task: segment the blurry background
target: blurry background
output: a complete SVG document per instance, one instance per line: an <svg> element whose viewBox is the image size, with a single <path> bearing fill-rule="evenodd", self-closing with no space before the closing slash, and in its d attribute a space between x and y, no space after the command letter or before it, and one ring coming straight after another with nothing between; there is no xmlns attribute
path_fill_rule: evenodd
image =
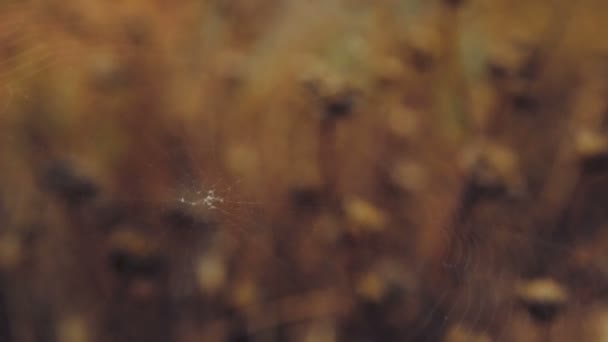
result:
<svg viewBox="0 0 608 342"><path fill-rule="evenodd" d="M286 341L319 342L358 341L608 341L608 140L606 115L608 84L608 2L601 0L375 0L186 0L168 1L0 0L0 342Z"/></svg>

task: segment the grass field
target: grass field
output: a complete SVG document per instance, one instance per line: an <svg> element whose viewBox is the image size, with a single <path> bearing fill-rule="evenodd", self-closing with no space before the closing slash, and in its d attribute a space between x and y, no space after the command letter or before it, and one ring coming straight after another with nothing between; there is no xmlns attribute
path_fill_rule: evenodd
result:
<svg viewBox="0 0 608 342"><path fill-rule="evenodd" d="M608 3L600 0L443 0L188 0L164 1L0 0L0 342L294 341L311 342L358 341L604 341L608 339L608 230L608 101Z"/></svg>

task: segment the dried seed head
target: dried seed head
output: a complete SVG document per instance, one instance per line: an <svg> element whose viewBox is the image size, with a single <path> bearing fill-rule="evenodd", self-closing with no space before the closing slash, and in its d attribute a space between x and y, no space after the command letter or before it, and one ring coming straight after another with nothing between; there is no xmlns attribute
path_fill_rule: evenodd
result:
<svg viewBox="0 0 608 342"><path fill-rule="evenodd" d="M353 225L353 229L357 232L370 232L381 231L386 226L388 219L385 213L370 203L359 198L350 198L345 201L344 208L347 216Z"/></svg>
<svg viewBox="0 0 608 342"><path fill-rule="evenodd" d="M503 189L513 196L518 196L526 193L526 186L524 178L521 172L517 155L509 148L495 144L487 144L482 147L475 147L464 151L461 163L463 167L474 175L475 182L480 186L484 188Z"/></svg>
<svg viewBox="0 0 608 342"><path fill-rule="evenodd" d="M441 33L437 30L437 26L432 22L422 22L415 25L412 25L407 32L407 37L404 38L407 55L412 67L416 70L420 72L428 71L434 67L439 58L439 54L441 50ZM434 20L433 18L421 19L424 20Z"/></svg>
<svg viewBox="0 0 608 342"><path fill-rule="evenodd" d="M77 205L87 201L91 200L97 196L99 192L99 187L91 180L77 173L73 166L65 162L58 162L51 166L46 172L44 179L44 186L50 191L56 194L69 203L73 205Z"/></svg>
<svg viewBox="0 0 608 342"><path fill-rule="evenodd" d="M244 279L237 282L232 292L232 296L231 298L234 305L239 308L246 309L250 309L255 306L259 298L259 290L254 280L250 279Z"/></svg>
<svg viewBox="0 0 608 342"><path fill-rule="evenodd" d="M14 234L4 234L0 239L0 269L4 270L8 270L12 269L17 266L23 255L23 244L21 240Z"/></svg>
<svg viewBox="0 0 608 342"><path fill-rule="evenodd" d="M334 342L338 341L338 333L334 323L330 321L322 321L313 323L307 330L303 338L303 342Z"/></svg>
<svg viewBox="0 0 608 342"><path fill-rule="evenodd" d="M405 68L402 61L396 57L387 57L383 58L376 58L371 62L375 62L372 66L374 75L380 84L384 85L388 85L397 84L401 81L404 80L407 75Z"/></svg>
<svg viewBox="0 0 608 342"><path fill-rule="evenodd" d="M401 189L409 193L416 193L425 189L428 184L428 176L424 167L419 163L415 161L402 161L398 163L391 169L390 176L392 182Z"/></svg>
<svg viewBox="0 0 608 342"><path fill-rule="evenodd" d="M485 333L481 332L477 332L460 324L456 324L450 328L446 334L445 342L490 342L491 340L489 336Z"/></svg>
<svg viewBox="0 0 608 342"><path fill-rule="evenodd" d="M197 262L195 271L198 283L201 290L204 294L213 295L219 292L225 284L227 275L226 274L226 266L222 257L216 253L213 253L208 255L203 255Z"/></svg>
<svg viewBox="0 0 608 342"><path fill-rule="evenodd" d="M584 160L592 159L598 157L608 154L608 138L603 134L594 130L588 129L583 129L576 134L575 139L575 146L576 150L580 157Z"/></svg>
<svg viewBox="0 0 608 342"><path fill-rule="evenodd" d="M378 274L374 272L369 273L364 275L357 283L356 290L357 294L366 300L373 302L380 302L385 294L387 285L384 279Z"/></svg>
<svg viewBox="0 0 608 342"><path fill-rule="evenodd" d="M118 277L129 282L134 281L133 284L146 283L153 280L157 280L164 270L164 262L159 253L158 246L141 234L130 230L119 230L110 237L110 242L108 260L111 270L115 272Z"/></svg>
<svg viewBox="0 0 608 342"><path fill-rule="evenodd" d="M84 318L80 316L75 315L64 318L59 321L57 329L58 341L63 342L87 342L91 340L90 335L90 328Z"/></svg>
<svg viewBox="0 0 608 342"><path fill-rule="evenodd" d="M325 117L331 119L337 119L349 116L353 111L359 91L354 84L336 73L331 71L325 66L316 64L311 68L300 78L301 82L308 90L320 103Z"/></svg>
<svg viewBox="0 0 608 342"><path fill-rule="evenodd" d="M391 133L397 137L403 139L408 139L412 138L416 135L419 130L419 118L422 114L413 109L408 109L400 107L397 109L392 109L388 114L387 120L387 124L389 128Z"/></svg>
<svg viewBox="0 0 608 342"><path fill-rule="evenodd" d="M567 292L562 286L552 279L537 279L525 282L518 285L516 291L517 296L534 320L540 323L550 323L556 317L566 304L568 300L568 296Z"/></svg>

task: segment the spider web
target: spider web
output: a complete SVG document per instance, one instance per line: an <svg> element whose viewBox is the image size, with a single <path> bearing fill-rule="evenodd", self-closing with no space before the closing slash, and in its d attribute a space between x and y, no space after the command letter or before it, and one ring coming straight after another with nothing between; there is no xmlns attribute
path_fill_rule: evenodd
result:
<svg viewBox="0 0 608 342"><path fill-rule="evenodd" d="M445 236L451 241L450 248L451 252L443 263L444 271L458 279L456 287L439 293L434 300L427 317L420 326L420 329L446 329L456 326L462 327L476 334L488 333L492 341L511 341L530 336L551 336L551 340L560 340L555 333L564 326L577 327L579 333L586 331L589 317L580 314L580 309L586 305L581 303L577 293L573 293L569 309L553 323L546 325L534 321L525 307L516 296L515 289L519 282L530 278L530 271L524 268L529 264L534 264L538 258L543 258L544 251L553 250L554 255L554 266L569 262L576 257L576 252L582 248L572 241L563 242L536 236L532 233L506 226L482 225L474 231L444 231ZM587 284L590 288L600 286L597 265L587 265L576 269L578 275L595 283ZM549 266L549 272L536 275L532 272L533 277L541 276L556 279L561 285L570 290L569 278L562 273L555 274ZM443 320L438 327L432 323L434 315L436 320ZM489 227L500 231L488 232ZM496 235L502 236L497 240Z"/></svg>
<svg viewBox="0 0 608 342"><path fill-rule="evenodd" d="M526 324L531 329L537 329L537 334L544 334L545 326L532 323L526 311L513 296L512 290L521 274L520 266L508 265L513 263L520 265L526 264L522 258L539 256L522 252L519 248L523 246L541 250L548 246L559 251L562 258L567 259L574 257L576 247L567 242L557 242L550 239L530 236L532 234L505 227L497 227L500 231L499 235L507 241L505 246L492 234L478 230L471 232L443 232L452 242L450 246L452 252L443 265L446 273L454 273L461 281L457 287L440 293L432 301L432 305L421 312L422 318L415 330L428 337L424 341L435 341L434 336L423 331L444 330L454 326L463 326L477 333L491 332L493 341L511 341L514 335L509 329L521 329L517 324ZM257 222L255 216L247 214L248 210L260 210L264 216L263 208L267 203L239 199L238 190L241 180L227 183L221 180L206 186L191 186L175 201L189 206L202 208L207 211L220 213L225 223L242 227L249 238L256 239L256 229L266 229ZM566 317L583 331L586 317L570 315ZM583 268L582 273L591 273L596 270ZM229 204L237 205L241 209L236 210ZM260 248L267 241L260 241Z"/></svg>
<svg viewBox="0 0 608 342"><path fill-rule="evenodd" d="M511 286L517 268L499 267L504 261L515 260L518 265L523 257L514 246L504 246L490 238L491 234L478 229L474 233L445 232L445 238L451 241L452 254L444 264L445 270L456 274L462 281L455 292L442 292L432 300L433 305L422 312L423 318L416 330L435 329L442 330L453 324L463 324L475 330L483 331L489 326L502 326L493 337L495 341L506 341L511 322L519 318L521 310L513 301L491 287L504 282L506 286ZM264 207L272 204L248 198L241 187L244 180L231 177L212 177L205 179L203 170L195 175L190 173L176 196L163 204L168 205L184 205L220 217L220 223L240 228L244 235L253 240L257 239L257 232L265 229ZM27 47L10 54L2 54L0 58L0 114L4 114L19 100L29 100L26 83L53 66L62 57L68 56L71 52L46 45L41 35L27 30L28 23L24 20L2 24L3 31L0 37L0 52L9 48L7 41L14 40ZM531 237L527 232L509 231L504 227L498 227L513 245L551 246L560 250L564 258L574 257L575 246L546 239ZM222 165L222 159L219 154L223 151L223 147L213 141L207 147L211 152L210 165ZM584 317L568 316L576 320L578 325L584 326ZM265 248L267 242L259 238L259 248ZM211 174L224 174L224 170L218 167ZM434 322L438 317L441 322L437 327ZM597 270L583 270L583 273L591 273ZM197 155L192 148L188 154Z"/></svg>

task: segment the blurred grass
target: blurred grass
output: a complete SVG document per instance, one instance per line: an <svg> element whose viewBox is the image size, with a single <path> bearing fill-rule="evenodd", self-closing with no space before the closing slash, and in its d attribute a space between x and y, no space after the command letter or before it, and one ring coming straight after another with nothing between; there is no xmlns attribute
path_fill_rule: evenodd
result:
<svg viewBox="0 0 608 342"><path fill-rule="evenodd" d="M386 341L483 340L532 341L544 327L532 325L515 303L514 283L531 275L555 278L579 300L597 302L606 280L594 263L605 255L601 229L606 221L603 197L591 190L604 187L605 129L605 20L607 7L603 1L447 1L281 0L113 2L33 0L0 2L0 227L0 294L8 299L0 304L0 333L11 341L68 341L275 341ZM600 340L593 328L576 326L577 318L595 322L593 314L573 305L550 340ZM202 202L212 189L223 199L215 210ZM587 287L572 279L579 271L592 279Z"/></svg>

